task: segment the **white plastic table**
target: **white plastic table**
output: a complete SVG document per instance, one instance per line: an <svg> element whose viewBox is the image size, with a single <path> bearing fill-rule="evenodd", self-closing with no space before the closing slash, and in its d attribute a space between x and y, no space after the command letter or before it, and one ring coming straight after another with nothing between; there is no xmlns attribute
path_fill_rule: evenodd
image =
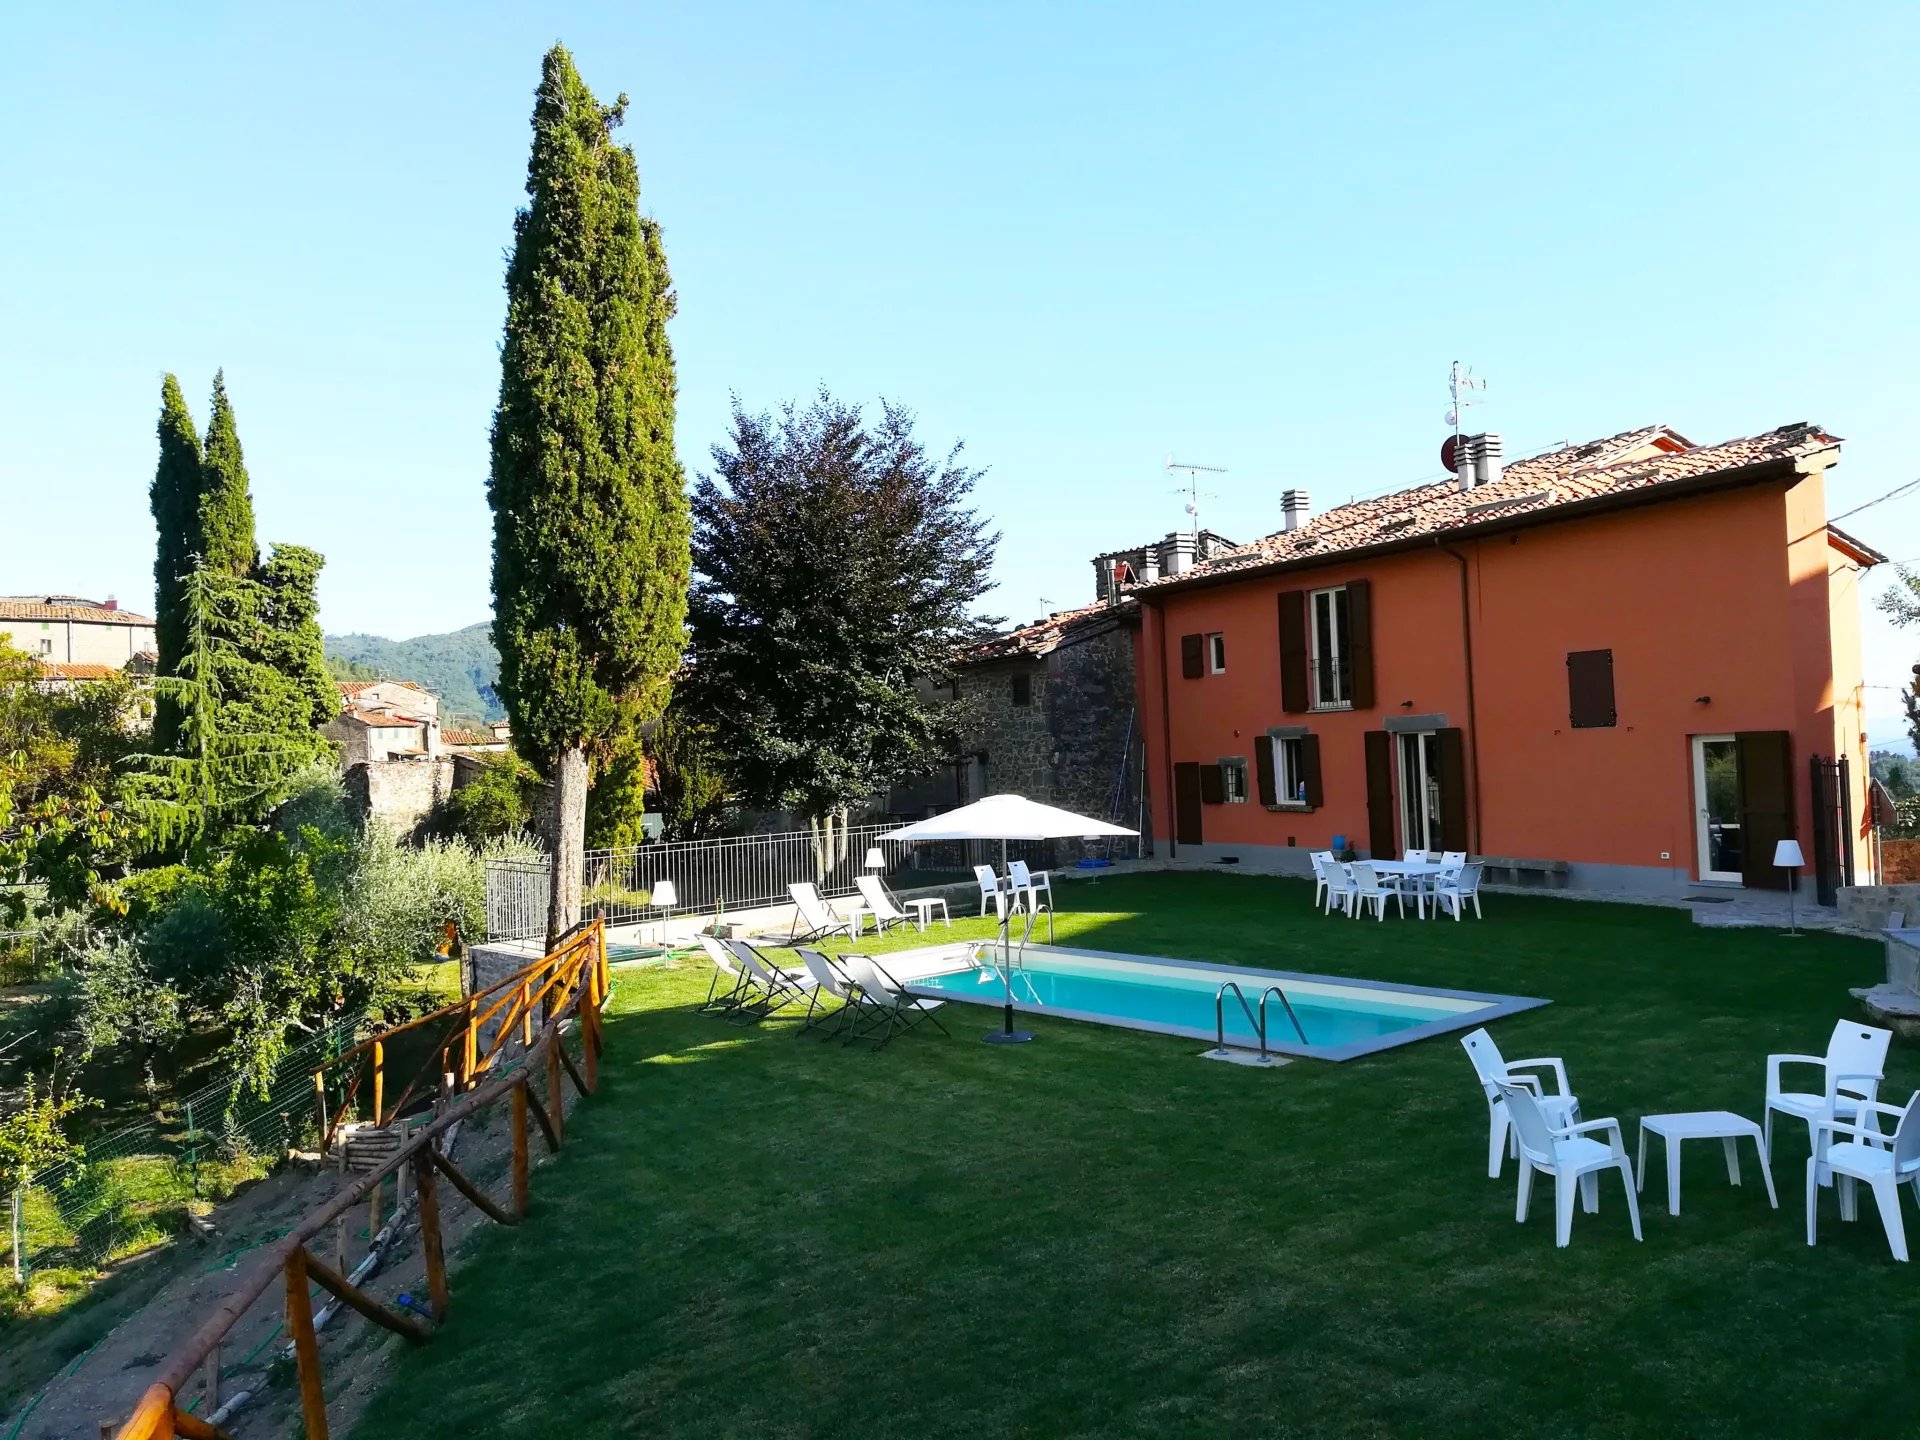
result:
<svg viewBox="0 0 1920 1440"><path fill-rule="evenodd" d="M902 907L912 915L917 930L923 933L931 921L933 907L937 905L947 928L951 930L951 921L945 897L936 897L908 899L902 902Z"/></svg>
<svg viewBox="0 0 1920 1440"><path fill-rule="evenodd" d="M1428 894L1427 886L1422 882L1448 868L1443 862L1422 859L1378 860L1369 862L1377 874L1399 876L1417 882L1409 888L1416 901L1416 913L1418 918L1425 918L1424 904Z"/></svg>
<svg viewBox="0 0 1920 1440"><path fill-rule="evenodd" d="M1780 1208L1763 1147L1761 1126L1745 1117L1723 1110L1652 1115L1641 1118L1637 1167L1637 1189L1644 1190L1646 1174L1647 1136L1649 1130L1665 1138L1669 1214L1677 1215L1680 1211L1681 1142L1686 1139L1721 1139L1730 1183L1736 1186L1741 1184L1736 1140L1744 1137L1753 1140L1772 1208Z"/></svg>
<svg viewBox="0 0 1920 1440"><path fill-rule="evenodd" d="M864 918L873 917L875 930L878 934L883 928L877 912L870 906L863 903L854 903L850 908L846 918L849 922L852 938L856 940L860 938L864 928Z"/></svg>

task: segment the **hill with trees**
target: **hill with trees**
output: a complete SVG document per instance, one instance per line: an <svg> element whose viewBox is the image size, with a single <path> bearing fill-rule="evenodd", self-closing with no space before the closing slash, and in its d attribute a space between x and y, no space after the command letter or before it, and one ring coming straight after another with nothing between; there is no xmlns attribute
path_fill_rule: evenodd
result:
<svg viewBox="0 0 1920 1440"><path fill-rule="evenodd" d="M394 678L422 684L440 695L442 723L454 716L499 720L506 713L495 692L501 664L485 621L452 632L395 640L368 634L328 635L324 641L329 668L337 678Z"/></svg>

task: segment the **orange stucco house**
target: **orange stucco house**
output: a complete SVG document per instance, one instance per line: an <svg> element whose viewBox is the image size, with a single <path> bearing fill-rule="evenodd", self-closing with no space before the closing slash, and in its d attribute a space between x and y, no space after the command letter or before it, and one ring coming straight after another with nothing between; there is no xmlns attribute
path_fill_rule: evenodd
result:
<svg viewBox="0 0 1920 1440"><path fill-rule="evenodd" d="M1339 836L1363 856L1460 849L1497 863L1490 878L1657 895L1697 893L1703 885L1783 887L1774 844L1795 836L1822 888L1868 878L1858 582L1883 557L1826 523L1824 476L1840 455L1837 438L1805 423L1706 447L1659 425L1501 465L1498 436L1461 437L1453 478L1311 514L1304 493L1283 496L1284 529L1263 539L1127 588L1142 607L1136 668L1156 845L1160 853L1298 873Z"/></svg>

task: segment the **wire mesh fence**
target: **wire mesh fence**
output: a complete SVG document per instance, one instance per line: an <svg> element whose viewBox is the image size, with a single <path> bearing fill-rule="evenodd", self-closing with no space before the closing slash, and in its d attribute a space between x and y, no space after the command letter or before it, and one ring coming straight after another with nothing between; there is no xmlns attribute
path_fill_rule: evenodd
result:
<svg viewBox="0 0 1920 1440"><path fill-rule="evenodd" d="M789 884L811 882L827 897L852 894L861 873L878 873L896 888L966 880L976 865L999 865L1004 852L1000 841L883 842L879 837L895 823L883 822L838 829L826 843L811 830L751 835L709 841L657 843L585 853L583 916L604 916L611 925L652 922L670 908L655 902L662 881L672 881L674 912L715 913L787 902ZM486 879L489 940L534 939L545 934L550 885L548 863L544 859L488 861ZM1073 862L1085 855L1107 855L1105 842L1039 841L1005 843L1004 856L1040 869ZM1129 837L1113 858L1131 858L1138 853L1137 843ZM875 850L882 864L868 864Z"/></svg>
<svg viewBox="0 0 1920 1440"><path fill-rule="evenodd" d="M4 1268L26 1274L50 1268L92 1268L175 1237L192 1198L219 1198L240 1181L260 1175L318 1125L313 1076L316 1067L354 1042L365 1022L355 1018L341 1021L286 1052L263 1091L238 1076L216 1081L181 1099L170 1119L126 1126L83 1142L78 1155L37 1172L11 1202L0 1242Z"/></svg>

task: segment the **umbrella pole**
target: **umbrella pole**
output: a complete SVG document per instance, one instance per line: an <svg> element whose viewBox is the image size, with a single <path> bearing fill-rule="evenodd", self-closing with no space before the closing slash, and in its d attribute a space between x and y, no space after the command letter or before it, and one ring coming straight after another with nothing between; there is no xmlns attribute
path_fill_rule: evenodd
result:
<svg viewBox="0 0 1920 1440"><path fill-rule="evenodd" d="M987 1033L982 1039L988 1043L1012 1044L1030 1042L1034 1037L1032 1032L1014 1030L1014 1004L1012 992L1010 930L1010 904L1001 904L1000 909L1000 937L1002 952L1002 976L1006 989L1002 1031ZM1001 870L1004 874L1007 868L1007 840L1001 839Z"/></svg>

